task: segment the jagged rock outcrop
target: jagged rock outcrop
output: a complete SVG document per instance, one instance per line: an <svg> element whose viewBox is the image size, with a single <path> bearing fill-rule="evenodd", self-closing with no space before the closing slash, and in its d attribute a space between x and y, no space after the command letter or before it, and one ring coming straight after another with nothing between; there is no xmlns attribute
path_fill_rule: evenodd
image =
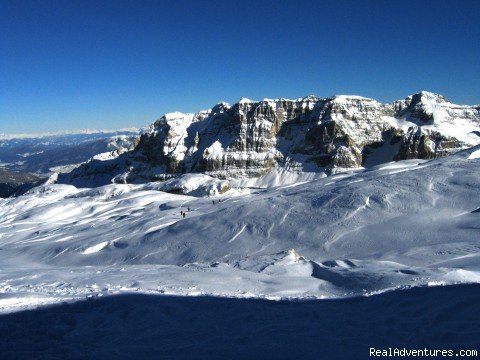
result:
<svg viewBox="0 0 480 360"><path fill-rule="evenodd" d="M356 96L339 96L323 99L312 96L295 100L286 99L255 101L243 99L232 106L222 102L209 110L191 114L172 113L165 115L151 125L150 130L144 133L135 149L110 163L84 165L70 174L70 180L92 178L99 174L123 182L158 180L184 173L203 173L220 178L261 176L275 166L301 170L334 172L347 168L355 168L381 161L388 161L415 158L427 159L439 157L480 143L480 107L453 105L442 96L426 92L422 92L389 104L382 104L372 99Z"/></svg>

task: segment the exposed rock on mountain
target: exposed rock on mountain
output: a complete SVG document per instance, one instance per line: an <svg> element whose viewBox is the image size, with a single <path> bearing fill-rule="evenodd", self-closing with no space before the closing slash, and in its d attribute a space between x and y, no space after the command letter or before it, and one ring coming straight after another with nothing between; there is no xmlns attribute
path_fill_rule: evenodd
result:
<svg viewBox="0 0 480 360"><path fill-rule="evenodd" d="M436 158L480 143L480 107L456 105L449 102L442 96L427 92L423 92L389 104L382 104L372 99L356 96L339 96L323 99L312 96L295 100L284 99L256 101L242 99L232 106L222 102L209 110L193 114L171 113L163 116L150 126L150 130L143 134L134 150L110 161L91 160L65 177L61 177L59 181L84 186L100 185L112 182L136 182L166 179L184 173L202 173L218 178L259 177L276 166L295 171L321 171L333 173L346 169L374 165L382 162L414 158L427 159Z"/></svg>

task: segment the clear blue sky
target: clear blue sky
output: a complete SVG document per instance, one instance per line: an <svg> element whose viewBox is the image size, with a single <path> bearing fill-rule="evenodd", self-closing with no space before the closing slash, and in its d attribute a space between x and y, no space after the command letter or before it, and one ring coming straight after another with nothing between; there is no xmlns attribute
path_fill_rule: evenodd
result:
<svg viewBox="0 0 480 360"><path fill-rule="evenodd" d="M0 133L36 132L86 128L116 128L147 125L166 112L176 111L189 112L210 107L222 100L232 103L245 96L254 99L285 97L294 98L315 94L322 97L337 94L357 94L388 102L422 90L437 91L456 103L480 104L480 1L376 0L285 1L279 0L236 1L180 0L135 1L41 0L36 1L2 0L0 7Z"/></svg>

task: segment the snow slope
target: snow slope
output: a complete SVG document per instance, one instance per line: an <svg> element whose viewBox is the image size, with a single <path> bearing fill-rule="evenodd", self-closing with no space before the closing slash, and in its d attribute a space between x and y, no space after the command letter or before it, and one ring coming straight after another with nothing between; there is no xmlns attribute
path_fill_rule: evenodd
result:
<svg viewBox="0 0 480 360"><path fill-rule="evenodd" d="M478 146L446 158L431 160L411 160L380 165L364 171L334 176L281 187L259 190L230 190L221 196L199 198L160 192L156 184L130 185L114 184L92 189L78 189L70 185L48 185L36 188L21 197L0 200L0 308L7 312L44 303L129 292L180 295L210 295L226 297L281 299L304 298L334 298L371 294L417 286L480 282L479 171ZM181 217L180 211L187 211L186 219Z"/></svg>

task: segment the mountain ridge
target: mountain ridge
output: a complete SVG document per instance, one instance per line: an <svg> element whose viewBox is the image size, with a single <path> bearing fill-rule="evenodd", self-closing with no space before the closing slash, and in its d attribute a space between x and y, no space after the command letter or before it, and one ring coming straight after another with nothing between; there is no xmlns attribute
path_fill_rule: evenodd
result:
<svg viewBox="0 0 480 360"><path fill-rule="evenodd" d="M87 128L79 129L44 132L20 133L0 133L0 141L10 140L33 139L39 139L57 137L65 137L77 135L92 135L99 134L112 135L131 134L140 133L144 128L130 127L129 128L111 129L97 129Z"/></svg>
<svg viewBox="0 0 480 360"><path fill-rule="evenodd" d="M423 91L385 105L372 99L354 95L338 95L324 99L311 95L297 100L277 99L267 99L256 101L244 98L232 105L222 102L207 110L185 114L178 112L165 114L151 125L142 135L136 149L108 162L90 161L70 173L59 178L59 182L87 186L105 185L112 182L129 183L163 180L188 173L201 173L221 179L261 177L276 167L303 172L322 172L329 174L395 160L438 158L480 143L480 107L454 104L441 95Z"/></svg>

